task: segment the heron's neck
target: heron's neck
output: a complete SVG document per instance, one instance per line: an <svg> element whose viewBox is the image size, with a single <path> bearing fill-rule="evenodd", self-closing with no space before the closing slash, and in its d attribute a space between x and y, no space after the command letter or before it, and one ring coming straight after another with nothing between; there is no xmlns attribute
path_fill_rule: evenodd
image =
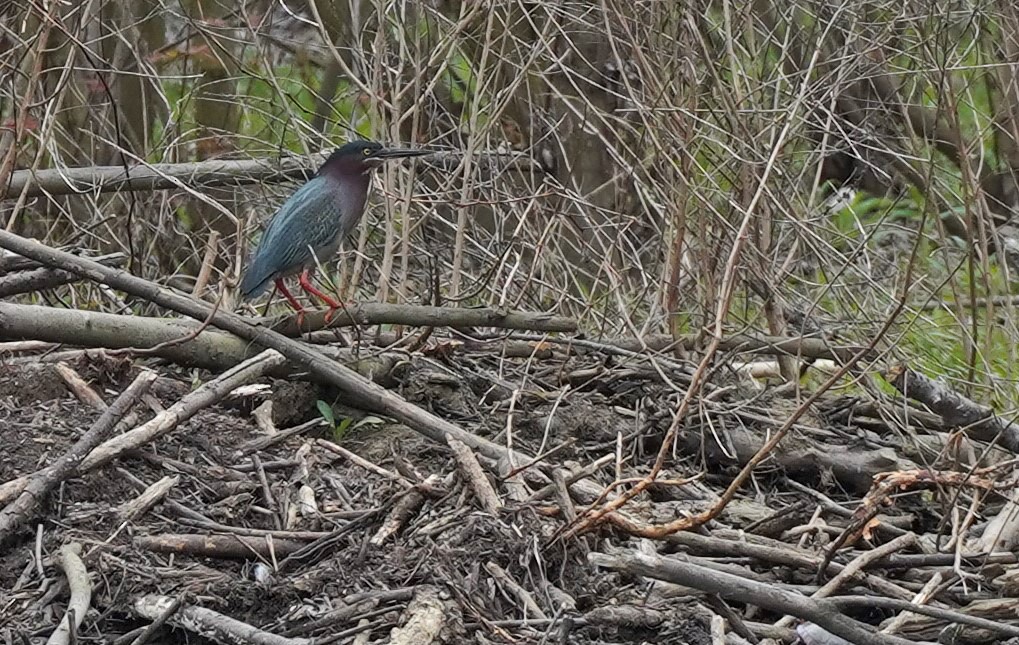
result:
<svg viewBox="0 0 1019 645"><path fill-rule="evenodd" d="M334 182L340 187L338 193L343 210L359 216L364 207L371 180L370 173L343 172L331 169L326 169L321 173L327 181Z"/></svg>

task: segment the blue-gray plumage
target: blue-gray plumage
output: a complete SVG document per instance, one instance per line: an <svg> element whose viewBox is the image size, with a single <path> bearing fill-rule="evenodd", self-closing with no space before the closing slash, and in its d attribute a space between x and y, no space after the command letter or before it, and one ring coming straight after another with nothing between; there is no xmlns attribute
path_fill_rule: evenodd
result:
<svg viewBox="0 0 1019 645"><path fill-rule="evenodd" d="M370 171L388 159L426 155L428 151L386 148L375 142L355 141L340 147L330 156L311 180L299 188L280 208L270 221L250 260L239 288L245 300L260 295L272 281L291 305L299 312L304 310L283 284L283 278L300 273L300 284L307 293L320 299L333 310L341 305L314 287L308 278L317 261L325 261L331 258L344 238L353 230L363 213L370 183Z"/></svg>

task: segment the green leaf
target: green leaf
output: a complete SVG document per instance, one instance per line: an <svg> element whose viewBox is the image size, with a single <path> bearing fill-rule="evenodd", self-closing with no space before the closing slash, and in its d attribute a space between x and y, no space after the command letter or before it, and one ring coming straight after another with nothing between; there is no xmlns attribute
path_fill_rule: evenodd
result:
<svg viewBox="0 0 1019 645"><path fill-rule="evenodd" d="M341 420L334 428L333 433L333 437L335 442L339 443L350 428L353 421L351 418L347 417Z"/></svg>
<svg viewBox="0 0 1019 645"><path fill-rule="evenodd" d="M366 416L357 422L351 425L349 429L354 430L366 425L383 425L385 422L381 419L377 417L373 416ZM344 419L344 421L351 421L351 419Z"/></svg>
<svg viewBox="0 0 1019 645"><path fill-rule="evenodd" d="M334 414L331 406L322 400L317 400L316 405L319 412L323 419L331 426L336 426Z"/></svg>

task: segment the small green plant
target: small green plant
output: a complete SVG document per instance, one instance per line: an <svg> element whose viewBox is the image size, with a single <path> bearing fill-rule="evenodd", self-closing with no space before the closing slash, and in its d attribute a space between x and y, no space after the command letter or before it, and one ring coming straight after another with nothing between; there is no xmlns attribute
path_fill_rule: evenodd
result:
<svg viewBox="0 0 1019 645"><path fill-rule="evenodd" d="M351 418L343 418L338 424L331 406L323 400L320 399L316 401L316 406L321 416L332 429L333 440L338 443L340 442L349 427L351 422Z"/></svg>
<svg viewBox="0 0 1019 645"><path fill-rule="evenodd" d="M348 430L352 426L353 419L346 417L333 426L333 440L338 443L342 440Z"/></svg>
<svg viewBox="0 0 1019 645"><path fill-rule="evenodd" d="M367 416L355 422L353 418L347 417L337 420L331 406L323 400L316 400L316 406L321 416L331 428L334 442L339 443L348 432L356 429L365 425L379 425L383 423L382 419L372 416Z"/></svg>

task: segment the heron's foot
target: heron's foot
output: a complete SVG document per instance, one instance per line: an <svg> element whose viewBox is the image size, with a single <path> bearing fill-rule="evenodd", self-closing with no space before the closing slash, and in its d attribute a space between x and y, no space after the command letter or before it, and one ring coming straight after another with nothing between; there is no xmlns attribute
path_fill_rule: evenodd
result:
<svg viewBox="0 0 1019 645"><path fill-rule="evenodd" d="M305 270L301 275L299 279L299 284L306 293L326 304L331 312L343 306L334 298L320 290L311 282L309 270ZM327 314L326 323L331 317Z"/></svg>

